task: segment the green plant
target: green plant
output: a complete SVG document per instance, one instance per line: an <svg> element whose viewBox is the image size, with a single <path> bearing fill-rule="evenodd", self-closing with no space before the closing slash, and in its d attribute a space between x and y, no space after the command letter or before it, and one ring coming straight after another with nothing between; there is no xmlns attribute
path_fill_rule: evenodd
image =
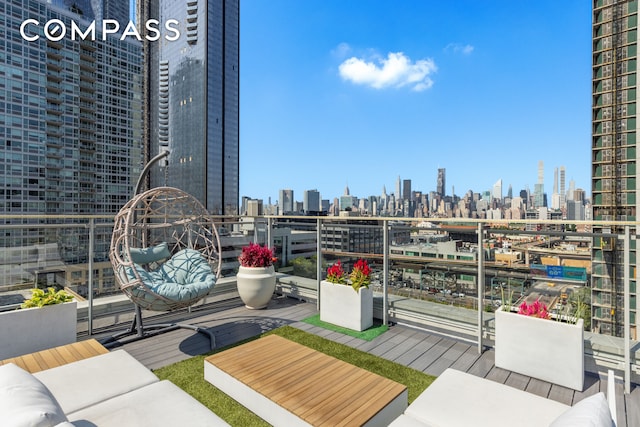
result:
<svg viewBox="0 0 640 427"><path fill-rule="evenodd" d="M26 300L21 304L21 308L27 308L42 307L48 305L52 305L59 304L73 300L73 296L63 290L57 290L53 287L49 287L45 290L36 288L32 290L32 294L31 298Z"/></svg>

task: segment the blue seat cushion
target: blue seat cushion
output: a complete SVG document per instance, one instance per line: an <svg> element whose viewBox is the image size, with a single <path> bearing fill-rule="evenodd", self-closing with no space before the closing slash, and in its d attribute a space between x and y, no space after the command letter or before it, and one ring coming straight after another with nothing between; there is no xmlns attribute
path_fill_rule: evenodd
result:
<svg viewBox="0 0 640 427"><path fill-rule="evenodd" d="M168 243L164 242L157 245L151 247L145 248L137 248L133 247L129 248L130 258L131 256L131 261L137 264L147 264L169 258L172 256L168 248Z"/></svg>
<svg viewBox="0 0 640 427"><path fill-rule="evenodd" d="M199 299L210 292L216 281L216 276L205 257L198 251L190 249L183 249L177 253L154 271L148 271L138 264L134 264L135 269L146 287L154 293L171 301L179 302ZM133 289L132 295L136 298L143 299L152 304L155 296L147 294L143 288ZM132 280L136 277L130 269L127 274Z"/></svg>

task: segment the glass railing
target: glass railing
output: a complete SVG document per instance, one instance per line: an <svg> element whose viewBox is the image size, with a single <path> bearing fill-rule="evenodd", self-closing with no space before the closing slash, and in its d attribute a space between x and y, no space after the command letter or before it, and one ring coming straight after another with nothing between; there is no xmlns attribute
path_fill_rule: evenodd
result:
<svg viewBox="0 0 640 427"><path fill-rule="evenodd" d="M375 292L375 315L384 322L404 323L464 339L478 346L479 351L493 344L493 311L506 302L516 307L523 301L541 300L556 316L566 315L583 303L589 308L584 311L586 350L596 365L616 365L628 379L639 374L637 333L638 329L636 279L636 222L577 222L534 220L491 220L381 218L373 217L242 216L238 217L214 217L220 236L222 261L217 297L235 297L235 277L241 248L252 241L274 247L278 260L279 292L312 301L318 301L317 286L331 263L340 260L348 271L357 259L365 258L372 267L371 286ZM85 322L87 334L92 334L95 326L123 320L125 313L133 313L132 305L117 288L108 256L114 217L104 216L2 215L0 230L0 309L13 309L30 288L51 286L64 287L86 301L80 306L79 320Z"/></svg>

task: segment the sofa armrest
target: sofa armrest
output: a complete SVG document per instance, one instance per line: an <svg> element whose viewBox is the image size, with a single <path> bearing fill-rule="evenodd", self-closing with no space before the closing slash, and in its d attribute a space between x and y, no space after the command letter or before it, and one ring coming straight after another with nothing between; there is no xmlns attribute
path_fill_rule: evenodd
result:
<svg viewBox="0 0 640 427"><path fill-rule="evenodd" d="M609 369L608 372L607 395L607 400L612 420L617 427L617 409L615 387L615 376L613 370Z"/></svg>

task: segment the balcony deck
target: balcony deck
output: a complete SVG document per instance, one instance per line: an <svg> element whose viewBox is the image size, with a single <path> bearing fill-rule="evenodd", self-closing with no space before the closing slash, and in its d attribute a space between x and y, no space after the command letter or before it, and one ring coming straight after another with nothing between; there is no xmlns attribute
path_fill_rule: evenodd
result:
<svg viewBox="0 0 640 427"><path fill-rule="evenodd" d="M273 298L266 310L247 310L237 298L194 309L190 312L181 311L174 314L158 316L158 322L183 322L207 328L215 334L217 348L224 347L284 325L289 325L350 346L436 376L450 367L571 405L599 391L607 392L606 379L587 373L585 377L585 390L579 392L494 367L494 350L486 350L479 356L476 346L462 341L402 325L394 325L384 334L370 342L347 336L310 325L300 321L318 312L315 305L285 297ZM174 331L126 344L121 346L151 370L209 351L209 341L204 335L185 329L179 329ZM631 394L625 395L623 384L618 381L616 388L618 426L640 426L640 387L633 387ZM98 339L110 336L115 330L108 330L92 336Z"/></svg>

